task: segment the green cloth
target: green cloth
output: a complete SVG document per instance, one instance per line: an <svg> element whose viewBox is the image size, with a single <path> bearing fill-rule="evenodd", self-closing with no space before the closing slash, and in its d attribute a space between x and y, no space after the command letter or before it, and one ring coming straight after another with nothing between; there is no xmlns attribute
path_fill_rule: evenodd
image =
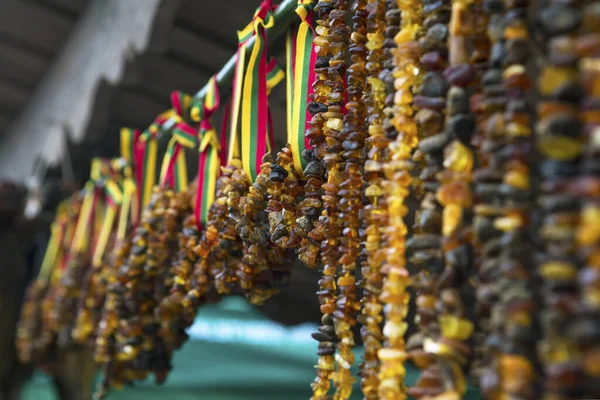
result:
<svg viewBox="0 0 600 400"><path fill-rule="evenodd" d="M174 356L172 371L165 385L157 386L150 380L111 394L108 399L121 400L161 400L166 397L181 400L291 399L308 400L311 394L310 383L314 378L314 365L316 358L316 342L309 337L316 327L308 324L290 328L283 327L267 319L257 310L246 304L242 298L230 297L218 304L204 307L199 314L196 323L190 329L190 340ZM24 400L56 400L50 388L48 377L37 376L25 389ZM409 366L407 380L409 384L414 382L418 372ZM464 399L475 400L480 398L472 389ZM358 383L352 399L362 399ZM358 361L362 352L356 351Z"/></svg>

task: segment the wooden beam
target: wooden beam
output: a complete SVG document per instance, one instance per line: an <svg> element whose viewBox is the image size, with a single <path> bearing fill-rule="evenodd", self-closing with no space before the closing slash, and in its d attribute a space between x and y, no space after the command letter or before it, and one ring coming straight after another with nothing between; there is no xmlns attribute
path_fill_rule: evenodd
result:
<svg viewBox="0 0 600 400"><path fill-rule="evenodd" d="M133 65L128 66L128 70L126 73L126 83L131 84L143 84L146 89L155 94L169 98L172 91L179 90L192 94L200 87L204 85L210 76L195 69L172 60L152 55L139 57Z"/></svg>
<svg viewBox="0 0 600 400"><path fill-rule="evenodd" d="M199 35L187 29L175 26L170 33L169 38L169 50L178 56L186 59L208 70L216 72L227 62L232 53L231 46L226 46L213 40L209 40L206 36Z"/></svg>
<svg viewBox="0 0 600 400"><path fill-rule="evenodd" d="M102 113L95 109L96 101L99 108L109 107L112 94L109 89L101 96L97 96L100 81L105 80L111 85L118 86L122 78L126 61L132 60L152 46L148 41L154 30L163 31L174 22L162 16L162 12L172 12L180 0L95 0L90 2L56 59L24 110L19 115L4 134L0 146L0 171L7 171L7 175L17 179L24 178L31 170L31 165L37 155L51 164L59 162L64 153L64 140L60 140L66 125L70 133L70 139L78 144L88 136L105 135L107 123L101 119ZM21 23L41 37L50 36L48 30L55 32L57 25L64 34L70 26L67 17L62 17L48 6L28 0L0 0L0 33L14 29L16 24ZM21 22L15 23L9 20L18 16ZM193 81L193 88L200 86L202 82Z"/></svg>
<svg viewBox="0 0 600 400"><path fill-rule="evenodd" d="M0 108L4 108L12 110L19 110L25 105L31 94L31 92L29 89L17 84L10 80L0 79Z"/></svg>
<svg viewBox="0 0 600 400"><path fill-rule="evenodd" d="M3 113L1 114L0 115L0 135L9 125L13 118L12 117L10 114Z"/></svg>
<svg viewBox="0 0 600 400"><path fill-rule="evenodd" d="M10 79L13 79L30 84L36 84L42 77L51 62L42 56L28 51L17 45L9 42L0 40L0 71L0 76Z"/></svg>
<svg viewBox="0 0 600 400"><path fill-rule="evenodd" d="M0 3L0 32L14 38L25 42L40 49L53 53L59 48L64 41L72 25L69 18L61 14L32 1L20 0L2 0Z"/></svg>
<svg viewBox="0 0 600 400"><path fill-rule="evenodd" d="M114 97L112 105L112 113L116 118L121 119L134 124L133 128L138 128L142 129L148 126L158 114L170 107L169 100L166 96L162 101L156 100L153 96L149 96L143 93L138 89L130 87L118 90Z"/></svg>
<svg viewBox="0 0 600 400"><path fill-rule="evenodd" d="M47 5L65 14L70 16L75 17L82 12L89 2L88 0L37 0L37 1Z"/></svg>
<svg viewBox="0 0 600 400"><path fill-rule="evenodd" d="M234 49L237 45L237 40L236 31L241 29L251 22L254 12L259 2L243 0L212 1L209 8L205 2L194 0L186 0L182 6L178 14L178 25L185 26L193 29L202 36L208 37L229 47Z"/></svg>

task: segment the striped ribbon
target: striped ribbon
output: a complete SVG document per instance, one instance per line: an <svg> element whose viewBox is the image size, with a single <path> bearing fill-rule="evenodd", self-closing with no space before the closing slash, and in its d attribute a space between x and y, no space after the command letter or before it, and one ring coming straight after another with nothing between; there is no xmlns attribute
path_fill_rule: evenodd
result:
<svg viewBox="0 0 600 400"><path fill-rule="evenodd" d="M121 157L125 163L123 170L123 180L122 184L123 190L123 198L117 231L117 240L119 241L124 238L129 220L135 227L139 221L140 211L140 191L136 190L141 183L141 172L139 166L141 163L140 158L140 154L144 154L140 151L140 139L141 131L129 128L122 128L120 132L121 148Z"/></svg>
<svg viewBox="0 0 600 400"><path fill-rule="evenodd" d="M245 30L238 32L239 43L237 53L236 67L234 75L233 86L233 92L231 104L231 116L228 146L227 161L225 164L229 164L233 158L239 158L240 151L239 146L239 134L238 127L243 85L243 80L245 67L246 51L245 43L249 38L247 34L248 25ZM251 23L248 27L252 27Z"/></svg>
<svg viewBox="0 0 600 400"><path fill-rule="evenodd" d="M113 228L114 222L123 199L123 193L114 178L109 178L105 183L104 189L105 193L105 202L106 204L100 229L100 231L93 255L92 262L94 266L100 266L102 262L102 258L104 254L109 237Z"/></svg>
<svg viewBox="0 0 600 400"><path fill-rule="evenodd" d="M187 191L188 183L187 166L183 147L192 149L197 146L196 130L186 122L186 116L189 115L191 106L191 96L179 91L173 91L171 97L172 109L174 112L169 121L163 125L163 129L171 133L171 138L162 164L160 181L162 186L169 184L175 191Z"/></svg>
<svg viewBox="0 0 600 400"><path fill-rule="evenodd" d="M208 218L208 211L214 200L216 184L219 174L219 167L222 161L219 156L220 145L218 135L216 130L212 125L211 118L214 113L220 106L220 97L215 77L213 76L209 82L208 89L202 111L199 136L199 149L198 180L197 192L195 208L195 215L198 228L201 229L206 225Z"/></svg>
<svg viewBox="0 0 600 400"><path fill-rule="evenodd" d="M300 18L300 24L289 29L286 37L287 91L287 114L288 142L291 147L295 169L302 177L306 162L302 157L302 151L310 148L309 142L304 133L309 128L308 123L311 117L307 106L313 93L313 84L315 80L314 65L317 59L314 42L315 33L313 27L313 15L312 10L315 4L315 0L299 0L296 12Z"/></svg>
<svg viewBox="0 0 600 400"><path fill-rule="evenodd" d="M139 187L141 191L140 196L140 208L144 208L149 202L152 195L152 191L156 181L156 177L158 150L158 136L163 130L163 126L166 122L171 120L174 114L174 110L170 109L158 116L155 120L147 129L143 131L140 137L141 154L140 181Z"/></svg>
<svg viewBox="0 0 600 400"><path fill-rule="evenodd" d="M229 127L231 110L232 106L232 101L230 100L226 105L225 109L224 109L220 132L220 147L219 154L220 162L221 166L226 166L228 161L228 149L227 144L229 143L230 129Z"/></svg>
<svg viewBox="0 0 600 400"><path fill-rule="evenodd" d="M241 125L241 151L243 168L249 179L253 182L259 172L262 159L267 150L268 143L268 107L266 30L274 25L271 1L265 0L258 9L253 20L253 28L255 40L244 76L242 96Z"/></svg>
<svg viewBox="0 0 600 400"><path fill-rule="evenodd" d="M58 207L55 219L51 226L51 235L40 269L37 279L43 282L47 282L55 267L62 258L62 246L66 231L68 220L67 212L70 205L70 198L61 202Z"/></svg>
<svg viewBox="0 0 600 400"><path fill-rule="evenodd" d="M84 189L84 197L80 212L78 217L71 248L71 252L76 253L88 250L91 239L90 230L95 224L95 211L97 203L97 191L96 182L100 179L103 160L99 158L92 158L90 179L86 183Z"/></svg>

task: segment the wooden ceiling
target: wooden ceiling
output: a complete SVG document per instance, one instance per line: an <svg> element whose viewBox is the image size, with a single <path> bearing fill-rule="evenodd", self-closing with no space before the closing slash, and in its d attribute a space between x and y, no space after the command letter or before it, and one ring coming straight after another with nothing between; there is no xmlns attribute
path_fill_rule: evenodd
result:
<svg viewBox="0 0 600 400"><path fill-rule="evenodd" d="M237 47L236 30L244 27L251 19L259 0L227 0L223 1L173 0L178 8L173 15L165 17L157 16L155 23L162 33L160 37L151 37L155 43L148 46L148 51L138 54L127 63L123 77L116 85L99 82L94 108L83 141L70 144L71 160L80 180L84 178L91 156L114 156L118 152L118 129L123 126L146 128L158 113L170 108L169 96L172 90L180 90L192 94L204 86L210 76L217 72L234 53ZM66 42L75 25L92 2L101 0L0 0L0 143L3 134L17 115L24 110L30 98ZM272 95L271 103L280 146L284 140L285 100L283 84ZM282 57L282 46L278 43L276 56Z"/></svg>
<svg viewBox="0 0 600 400"><path fill-rule="evenodd" d="M87 4L88 0L1 0L0 5L0 135L24 107L62 47L76 22Z"/></svg>

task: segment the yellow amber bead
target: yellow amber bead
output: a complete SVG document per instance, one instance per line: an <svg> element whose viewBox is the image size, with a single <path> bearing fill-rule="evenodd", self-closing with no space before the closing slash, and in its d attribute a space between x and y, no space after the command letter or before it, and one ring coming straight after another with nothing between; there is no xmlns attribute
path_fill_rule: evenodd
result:
<svg viewBox="0 0 600 400"><path fill-rule="evenodd" d="M448 391L432 397L429 398L432 400L460 400L462 397L460 393L456 391Z"/></svg>
<svg viewBox="0 0 600 400"><path fill-rule="evenodd" d="M529 174L525 171L521 170L513 170L506 173L504 177L504 183L510 186L520 189L524 190L528 190L530 186Z"/></svg>
<svg viewBox="0 0 600 400"><path fill-rule="evenodd" d="M577 231L577 241L582 246L589 246L600 241L600 207L598 206L591 205L583 208L581 214L580 225Z"/></svg>
<svg viewBox="0 0 600 400"><path fill-rule="evenodd" d="M463 172L470 173L473 167L473 154L471 150L459 141L455 140L444 149L444 167L456 172Z"/></svg>
<svg viewBox="0 0 600 400"><path fill-rule="evenodd" d="M522 218L518 215L507 216L494 219L494 226L495 228L504 232L509 232L523 226L524 222Z"/></svg>
<svg viewBox="0 0 600 400"><path fill-rule="evenodd" d="M543 95L550 95L558 88L571 81L578 79L578 72L576 68L561 67L547 66L542 72L538 82L539 91Z"/></svg>
<svg viewBox="0 0 600 400"><path fill-rule="evenodd" d="M383 33L379 32L374 32L376 33L368 33L367 36L368 41L366 44L367 49L371 51L379 49L383 47L384 39L385 39Z"/></svg>
<svg viewBox="0 0 600 400"><path fill-rule="evenodd" d="M368 79L368 83L373 91L385 91L385 85L381 80L376 77L369 77Z"/></svg>
<svg viewBox="0 0 600 400"><path fill-rule="evenodd" d="M413 100L413 96L412 92L406 89L402 89L395 92L394 97L394 103L399 106L407 104L411 104Z"/></svg>
<svg viewBox="0 0 600 400"><path fill-rule="evenodd" d="M402 28L395 37L394 40L397 44L405 43L414 40L416 36L420 29L420 26L416 24L411 24L413 25L408 25Z"/></svg>
<svg viewBox="0 0 600 400"><path fill-rule="evenodd" d="M443 336L450 339L459 340L466 340L472 335L474 327L470 321L466 319L457 317L451 314L443 314L438 318Z"/></svg>
<svg viewBox="0 0 600 400"><path fill-rule="evenodd" d="M451 356L453 353L452 349L446 344L439 342L434 341L433 339L428 338L423 341L423 350L427 353L438 355L447 356Z"/></svg>
<svg viewBox="0 0 600 400"><path fill-rule="evenodd" d="M539 272L545 279L550 280L570 280L575 278L577 274L576 266L567 262L559 261L551 261L543 264L539 266Z"/></svg>
<svg viewBox="0 0 600 400"><path fill-rule="evenodd" d="M460 205L452 203L445 206L443 210L442 221L442 232L443 236L448 237L452 235L456 230L462 221L463 209Z"/></svg>
<svg viewBox="0 0 600 400"><path fill-rule="evenodd" d="M597 347L587 352L583 356L583 367L587 374L591 376L596 378L600 377L600 348Z"/></svg>
<svg viewBox="0 0 600 400"><path fill-rule="evenodd" d="M516 122L511 122L506 125L506 132L509 136L514 137L527 137L531 136L532 132L531 128L528 125Z"/></svg>
<svg viewBox="0 0 600 400"><path fill-rule="evenodd" d="M377 197L383 195L383 191L381 187L375 184L371 184L373 185L369 185L365 191L365 195L368 197Z"/></svg>
<svg viewBox="0 0 600 400"><path fill-rule="evenodd" d="M338 131L341 131L343 128L343 120L339 118L330 118L332 119L328 119L326 123L327 128Z"/></svg>
<svg viewBox="0 0 600 400"><path fill-rule="evenodd" d="M564 136L545 135L537 138L537 148L543 155L560 161L568 161L573 159L580 155L583 150L582 143L576 139Z"/></svg>
<svg viewBox="0 0 600 400"><path fill-rule="evenodd" d="M380 348L377 353L379 360L383 362L393 362L404 363L406 360L406 353L401 350L389 348Z"/></svg>
<svg viewBox="0 0 600 400"><path fill-rule="evenodd" d="M389 321L387 321L384 326L383 330L383 334L388 338L394 338L403 337L408 327L407 323L404 322L400 323L396 323Z"/></svg>
<svg viewBox="0 0 600 400"><path fill-rule="evenodd" d="M322 25L318 25L315 29L315 32L320 36L327 36L328 34L328 28Z"/></svg>

